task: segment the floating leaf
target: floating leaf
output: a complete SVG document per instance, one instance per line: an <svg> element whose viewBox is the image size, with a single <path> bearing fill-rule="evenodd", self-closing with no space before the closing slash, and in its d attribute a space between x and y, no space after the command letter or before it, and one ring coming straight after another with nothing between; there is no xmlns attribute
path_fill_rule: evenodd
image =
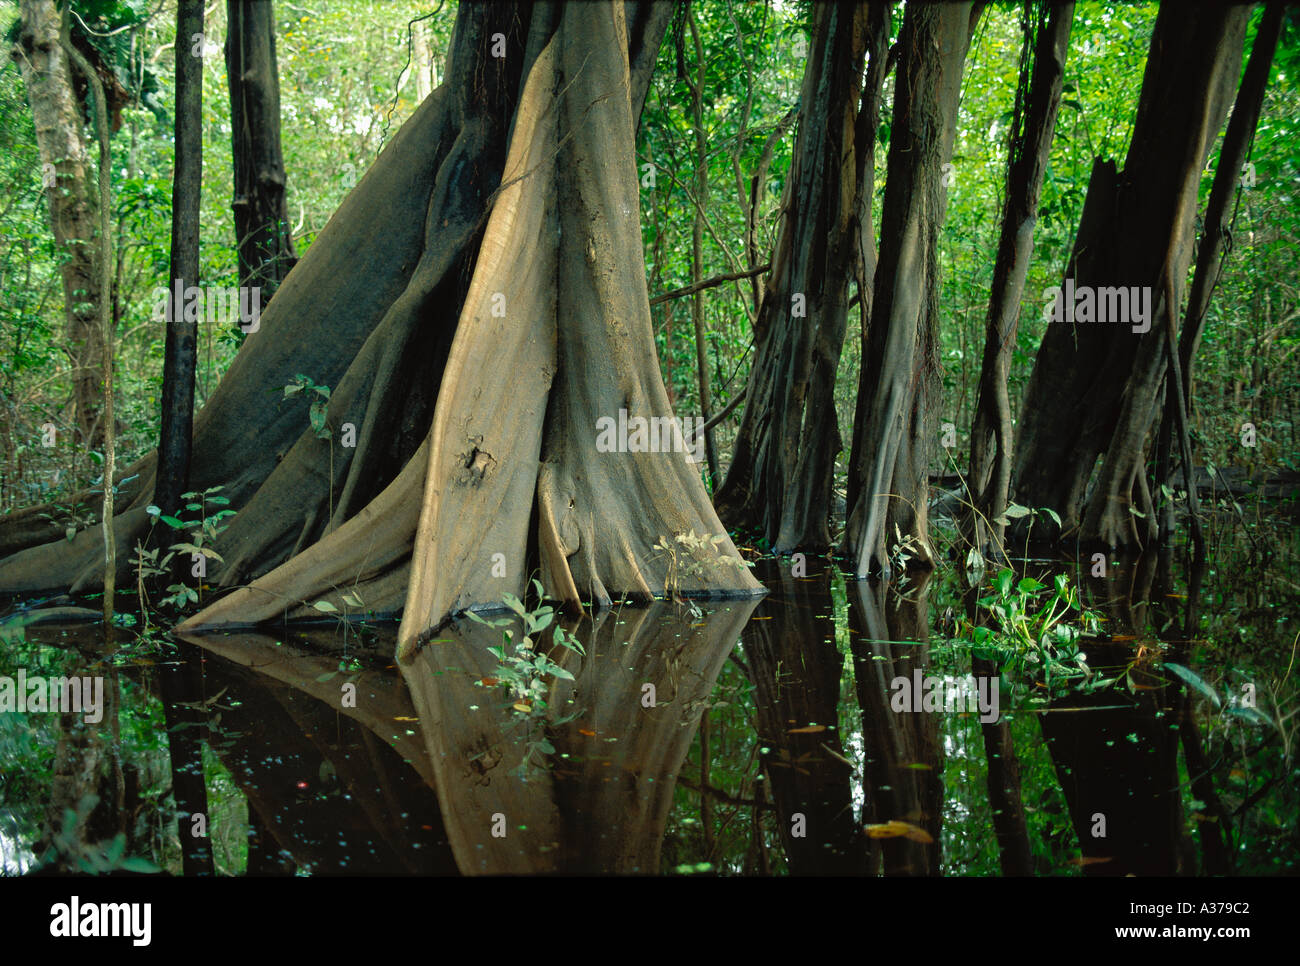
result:
<svg viewBox="0 0 1300 966"><path fill-rule="evenodd" d="M869 838L888 838L903 837L910 840L928 844L934 841L932 836L923 829L913 824L899 820L895 820L880 824L868 824L863 827Z"/></svg>

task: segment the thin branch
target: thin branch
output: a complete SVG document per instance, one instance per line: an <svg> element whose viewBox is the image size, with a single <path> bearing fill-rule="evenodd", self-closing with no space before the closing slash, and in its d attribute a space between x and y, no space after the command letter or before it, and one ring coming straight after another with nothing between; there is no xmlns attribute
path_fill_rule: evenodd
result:
<svg viewBox="0 0 1300 966"><path fill-rule="evenodd" d="M699 291L726 283L759 275L768 271L771 266L769 262L743 271L718 275L687 286L664 293L653 298L648 302L651 307L670 300L691 295Z"/></svg>

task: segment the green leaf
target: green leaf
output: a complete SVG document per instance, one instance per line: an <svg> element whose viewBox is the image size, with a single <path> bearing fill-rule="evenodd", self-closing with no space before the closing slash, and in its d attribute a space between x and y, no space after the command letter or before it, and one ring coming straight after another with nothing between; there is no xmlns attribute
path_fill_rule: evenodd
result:
<svg viewBox="0 0 1300 966"><path fill-rule="evenodd" d="M318 438L326 438L330 435L327 425L327 412L325 404L318 402L312 404L309 410L309 421L315 433Z"/></svg>
<svg viewBox="0 0 1300 966"><path fill-rule="evenodd" d="M1261 727L1266 726L1276 729L1274 722L1255 708L1249 707L1230 707L1225 709L1226 713L1239 717L1251 723L1252 725Z"/></svg>
<svg viewBox="0 0 1300 966"><path fill-rule="evenodd" d="M1221 702L1216 692L1203 679L1188 668L1180 664L1172 662L1165 662L1164 667L1171 671L1189 685L1193 687L1203 695L1217 708L1221 707Z"/></svg>
<svg viewBox="0 0 1300 966"><path fill-rule="evenodd" d="M1023 594L1032 595L1044 589L1045 585L1035 579L1030 577L1025 577L1017 585L1018 590Z"/></svg>
<svg viewBox="0 0 1300 966"><path fill-rule="evenodd" d="M166 524L174 529L184 529L186 524L175 516L160 515L159 519Z"/></svg>
<svg viewBox="0 0 1300 966"><path fill-rule="evenodd" d="M1000 570L995 579L994 585L999 595L1004 597L1010 594L1014 579L1014 574L1012 570L1004 568Z"/></svg>
<svg viewBox="0 0 1300 966"><path fill-rule="evenodd" d="M327 600L318 600L312 606L317 610L326 613L337 613L337 607Z"/></svg>
<svg viewBox="0 0 1300 966"><path fill-rule="evenodd" d="M1029 515L1031 511L1027 508L1014 503L1011 503L1004 512L1005 517L1012 519L1018 519Z"/></svg>

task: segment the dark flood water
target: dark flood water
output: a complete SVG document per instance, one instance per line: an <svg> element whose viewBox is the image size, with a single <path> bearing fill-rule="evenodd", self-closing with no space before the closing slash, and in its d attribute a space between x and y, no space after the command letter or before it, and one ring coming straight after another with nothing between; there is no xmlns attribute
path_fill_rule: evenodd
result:
<svg viewBox="0 0 1300 966"><path fill-rule="evenodd" d="M1082 643L1092 674L1120 679L1094 691L1053 688L1031 676L982 693L971 672L989 672L967 646L966 578L958 561L900 587L844 580L828 561L759 560L756 572L771 594L757 602L623 608L568 624L586 655L553 646L549 657L570 675L546 675L535 700L505 693L501 662L487 649L502 642L501 630L466 621L442 633L402 670L393 661L396 626L347 624L154 640L123 629L107 647L98 625L29 624L0 645L0 675L97 675L105 678L104 718L91 725L73 713L0 713L0 854L5 872L106 870L200 871L209 857L221 875L538 873L999 875L1294 874L1300 846L1295 740L1296 541L1294 528L1266 554L1249 542L1216 550L1196 592L1189 634L1187 576L1177 561L1110 562L1106 578L1091 577L1089 560L1018 562L1045 584L1064 572L1105 623ZM900 681L935 681L947 704L899 710ZM980 693L999 697L996 719L979 706Z"/></svg>

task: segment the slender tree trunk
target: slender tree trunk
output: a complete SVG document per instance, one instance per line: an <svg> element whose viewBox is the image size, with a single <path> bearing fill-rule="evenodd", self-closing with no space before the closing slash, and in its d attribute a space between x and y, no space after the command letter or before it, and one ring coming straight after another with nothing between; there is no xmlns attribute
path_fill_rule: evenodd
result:
<svg viewBox="0 0 1300 966"><path fill-rule="evenodd" d="M707 140L704 128L704 110L703 106L705 75L704 50L695 20L693 8L688 2L685 15L688 22L696 58L696 78L690 84L695 147L695 171L694 188L696 200L692 230L692 284L697 285L703 280L703 239L705 215L709 198ZM713 417L707 349L707 338L702 291L697 291L692 297L692 313L697 361L697 370L701 415L707 423ZM717 455L712 429L705 429L705 446L711 486L716 488L719 478Z"/></svg>
<svg viewBox="0 0 1300 966"><path fill-rule="evenodd" d="M967 482L972 506L966 529L973 544L987 554L1002 544L1005 525L1001 521L1006 508L1011 473L1012 417L1006 379L1015 345L1020 306L1031 255L1041 187L1048 161L1059 107L1074 4L1026 3L1022 18L1024 33L1020 76L1009 143L1009 157L1001 229L990 296L977 406L971 433L971 465Z"/></svg>
<svg viewBox="0 0 1300 966"><path fill-rule="evenodd" d="M755 356L732 463L714 502L727 526L759 530L777 552L819 552L830 548L829 515L835 458L841 446L832 393L846 329L849 281L869 226L875 130L889 28L888 4L821 4L813 6L812 41L799 107L799 131L782 205L782 218L755 331ZM864 79L862 64L870 54Z"/></svg>
<svg viewBox="0 0 1300 966"><path fill-rule="evenodd" d="M82 111L73 84L70 60L60 41L61 17L54 0L22 0L20 6L20 32L11 56L17 61L32 109L52 232L58 249L66 256L60 268L65 304L67 349L72 369L73 397L79 449L101 448L105 429L102 411L105 345L98 314L101 281L95 238L99 223L88 145L83 132Z"/></svg>
<svg viewBox="0 0 1300 966"><path fill-rule="evenodd" d="M1219 277L1229 240L1228 207L1242 178L1242 170L1261 112L1273 58L1280 35L1284 6L1275 2L1267 7L1254 41L1247 67L1239 88L1220 152L1213 182L1205 213L1192 282L1178 345L1178 359L1183 385L1182 403L1166 389L1157 464L1156 483L1168 484L1171 477L1172 438L1180 419L1179 411L1189 414L1192 404L1192 371L1196 352L1203 334L1211 295ZM1191 495L1192 466L1185 466L1184 471ZM1161 539L1171 536L1166 525Z"/></svg>
<svg viewBox="0 0 1300 966"><path fill-rule="evenodd" d="M188 491L192 444L197 338L197 320L185 318L183 294L188 287L199 285L199 225L202 165L202 56L192 56L190 43L177 43L175 47L176 80L175 147L170 262L157 479L153 498L164 514L175 514L182 509L182 494ZM177 37L186 39L203 32L203 0L180 0L177 9ZM183 575L187 560L177 559L174 572Z"/></svg>
<svg viewBox="0 0 1300 966"><path fill-rule="evenodd" d="M890 574L889 544L899 536L917 541L916 562L927 563L932 556L927 540L927 466L932 424L931 400L937 337L937 241L946 205L945 165L951 156L961 75L975 20L970 2L933 5L909 5L901 30L886 191L882 213L880 257L875 272L869 331L865 334L849 479L848 519L843 543L856 575Z"/></svg>
<svg viewBox="0 0 1300 966"><path fill-rule="evenodd" d="M113 526L116 465L115 429L113 399L113 359L114 329L111 308L111 155L108 105L104 87L94 69L74 47L69 38L66 18L61 28L60 41L67 56L81 73L93 97L99 154L98 183L99 218L98 257L95 261L99 270L98 301L98 323L103 352L102 408L105 421L103 436L104 470L102 479L101 526L103 541L103 616L105 643L111 641L116 585L116 546Z"/></svg>
<svg viewBox="0 0 1300 966"><path fill-rule="evenodd" d="M296 262L286 198L286 176L281 149L279 80L275 43L275 20L272 0L227 0L228 29L225 50L231 106L234 189L233 207L241 287L258 288L262 302L268 301ZM427 48L424 62L416 64L417 77L423 77L424 93L428 93Z"/></svg>
<svg viewBox="0 0 1300 966"><path fill-rule="evenodd" d="M1247 8L1200 1L1178 10L1162 5L1156 21L1133 136L1121 177L1113 163L1097 160L1059 302L1049 289L1043 300L1055 311L1038 354L1022 410L1013 471L1015 502L1034 508L1051 508L1061 517L1063 533L1075 533L1086 544L1140 547L1154 536L1154 515L1143 469L1148 431L1158 410L1157 396L1167 363L1165 315L1176 311L1190 255L1197 186L1207 155L1224 117L1239 70ZM1094 485L1090 486L1097 457L1105 454ZM1053 523L1034 532L1055 536Z"/></svg>

